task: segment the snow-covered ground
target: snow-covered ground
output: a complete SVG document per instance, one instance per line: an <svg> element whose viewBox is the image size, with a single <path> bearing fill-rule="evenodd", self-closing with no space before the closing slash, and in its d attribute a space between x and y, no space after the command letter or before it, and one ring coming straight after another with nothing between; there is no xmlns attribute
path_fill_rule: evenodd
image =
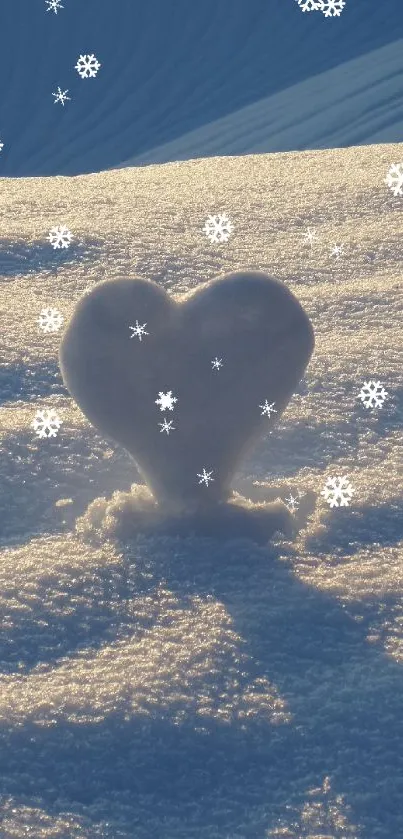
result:
<svg viewBox="0 0 403 839"><path fill-rule="evenodd" d="M137 839L325 839L395 839L403 835L403 612L402 608L403 484L402 400L403 390L402 196L394 196L383 181L391 164L403 161L403 144L306 152L215 158L123 169L77 177L1 179L0 317L2 322L0 431L2 548L0 566L1 837ZM137 274L179 295L222 272L256 268L279 278L294 292L312 320L317 344L306 378L278 424L243 465L233 487L258 500L311 490L318 494L317 507L295 541L276 537L266 548L245 539L214 540L143 535L122 542L106 509L114 491L128 491L138 477L125 452L90 426L63 386L57 360L60 339L78 298L98 281ZM331 509L320 493L330 476L346 476L355 490L349 506ZM228 213L235 229L226 243L212 244L202 232L208 214ZM56 410L62 422L56 438L39 439L31 425L37 410ZM367 380L380 380L389 395L380 408L367 410L357 395ZM43 307L55 307L65 319L59 332L44 333L37 322ZM47 238L51 227L64 223L74 236L69 249L53 250ZM89 533L87 508L92 501L100 512ZM308 228L317 232L312 244L303 237Z"/></svg>

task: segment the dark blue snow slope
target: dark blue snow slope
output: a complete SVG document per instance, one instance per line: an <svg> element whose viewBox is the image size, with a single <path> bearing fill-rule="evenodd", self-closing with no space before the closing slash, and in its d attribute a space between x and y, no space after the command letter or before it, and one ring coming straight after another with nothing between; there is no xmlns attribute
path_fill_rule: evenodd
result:
<svg viewBox="0 0 403 839"><path fill-rule="evenodd" d="M45 0L11 0L0 5L0 142L5 143L0 155L0 176L76 175L116 167L127 161L138 163L170 159L259 151L276 151L381 142L399 142L403 137L403 0L348 0L340 17L325 18L321 12L303 13L294 0L64 0L58 13L47 11ZM96 78L81 79L74 67L80 54L93 53L102 66ZM238 114L240 123L228 132L246 131L243 141L232 147L230 142L222 143L222 119ZM248 127L249 114L241 112L246 106L262 104L261 115ZM52 94L59 87L71 97L64 106L55 102ZM190 150L180 139L193 132ZM330 124L338 129L329 137L324 128ZM172 144L161 156L151 151ZM260 125L259 141L256 147L255 128ZM367 119L373 107L375 119Z"/></svg>

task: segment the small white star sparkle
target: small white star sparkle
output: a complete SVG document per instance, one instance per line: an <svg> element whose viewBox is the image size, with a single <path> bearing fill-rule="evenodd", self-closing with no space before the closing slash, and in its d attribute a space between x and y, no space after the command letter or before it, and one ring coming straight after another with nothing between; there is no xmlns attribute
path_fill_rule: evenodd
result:
<svg viewBox="0 0 403 839"><path fill-rule="evenodd" d="M198 476L201 480L197 483L201 484L204 483L207 487L209 483L209 481L214 481L214 478L211 477L213 470L209 471L208 473L204 467L202 473L197 473L197 478Z"/></svg>
<svg viewBox="0 0 403 839"><path fill-rule="evenodd" d="M273 405L274 407L275 402L269 404L267 399L266 398L264 405L259 405L259 407L263 409L261 413L261 415L262 415L266 414L269 418L271 415L271 413L275 413L278 412L274 409Z"/></svg>
<svg viewBox="0 0 403 839"><path fill-rule="evenodd" d="M63 106L64 106L66 100L71 100L71 98L66 95L68 93L68 89L64 90L63 92L59 86L58 88L58 92L56 93L52 93L52 94L55 98L55 104L60 101Z"/></svg>
<svg viewBox="0 0 403 839"><path fill-rule="evenodd" d="M222 365L222 359L218 359L216 356L215 359L211 361L212 367L212 369L217 369L218 371Z"/></svg>
<svg viewBox="0 0 403 839"><path fill-rule="evenodd" d="M130 337L130 339L135 338L133 337L138 337L140 341L142 340L142 336L144 335L148 335L149 333L145 331L145 327L147 323L142 324L141 326L136 318L136 325L135 327L131 326L129 327L132 331L133 329L133 333Z"/></svg>
<svg viewBox="0 0 403 839"><path fill-rule="evenodd" d="M340 245L335 244L330 254L336 257L336 259L339 259L342 254L343 256L343 253L344 243Z"/></svg>
<svg viewBox="0 0 403 839"><path fill-rule="evenodd" d="M172 424L174 420L168 421L164 418L164 420L162 423L158 423L159 426L161 426L161 430L160 433L164 432L165 431L169 437L169 435L170 431L175 430L175 426L174 428Z"/></svg>
<svg viewBox="0 0 403 839"><path fill-rule="evenodd" d="M47 11L54 11L56 15L57 14L59 9L61 9L65 7L61 4L61 0L45 0L47 7Z"/></svg>
<svg viewBox="0 0 403 839"><path fill-rule="evenodd" d="M295 497L290 493L290 494L289 498L286 498L285 501L290 510L293 511L299 507L299 502L297 498Z"/></svg>
<svg viewBox="0 0 403 839"><path fill-rule="evenodd" d="M315 238L317 238L317 235L314 230L309 227L308 226L307 232L304 233L303 236L306 240L311 246L312 248L312 243Z"/></svg>

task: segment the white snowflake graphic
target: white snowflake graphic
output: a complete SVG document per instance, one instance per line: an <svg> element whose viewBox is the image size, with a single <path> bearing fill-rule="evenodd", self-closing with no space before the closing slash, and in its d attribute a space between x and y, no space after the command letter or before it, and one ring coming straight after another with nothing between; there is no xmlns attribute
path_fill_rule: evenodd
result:
<svg viewBox="0 0 403 839"><path fill-rule="evenodd" d="M54 249L64 248L68 248L72 238L72 235L68 228L64 225L51 228L48 238L52 245Z"/></svg>
<svg viewBox="0 0 403 839"><path fill-rule="evenodd" d="M346 477L337 476L328 478L324 490L319 494L323 495L330 507L348 506L354 490Z"/></svg>
<svg viewBox="0 0 403 839"><path fill-rule="evenodd" d="M330 254L336 257L336 259L339 259L342 254L343 256L344 250L343 252L344 244L344 243L340 245L335 244Z"/></svg>
<svg viewBox="0 0 403 839"><path fill-rule="evenodd" d="M394 196L403 195L403 163L399 163L397 164L391 164L386 177L385 182L392 192L393 192Z"/></svg>
<svg viewBox="0 0 403 839"><path fill-rule="evenodd" d="M75 68L79 74L82 79L86 78L95 77L101 65L93 54L89 55L80 55Z"/></svg>
<svg viewBox="0 0 403 839"><path fill-rule="evenodd" d="M342 11L346 4L345 0L323 0L322 8L321 9L325 17L331 17L340 16Z"/></svg>
<svg viewBox="0 0 403 839"><path fill-rule="evenodd" d="M64 318L57 309L52 308L48 307L43 309L40 314L39 319L39 325L43 332L47 333L51 332L55 332L59 330L63 322Z"/></svg>
<svg viewBox="0 0 403 839"><path fill-rule="evenodd" d="M136 318L136 325L135 327L131 326L129 327L132 331L133 329L133 333L130 337L131 340L133 338L138 336L140 343L142 339L142 336L146 335L150 334L144 330L147 324L147 323L142 324L141 326Z"/></svg>
<svg viewBox="0 0 403 839"><path fill-rule="evenodd" d="M222 359L218 359L216 356L215 359L211 361L212 367L212 369L216 369L219 370L222 365Z"/></svg>
<svg viewBox="0 0 403 839"><path fill-rule="evenodd" d="M315 238L317 238L317 233L316 235L315 230L308 227L307 232L304 233L303 236L306 240L311 246L312 248L312 243Z"/></svg>
<svg viewBox="0 0 403 839"><path fill-rule="evenodd" d="M203 230L212 243L221 242L226 242L233 231L233 225L226 214L222 214L215 216L209 216L204 226Z"/></svg>
<svg viewBox="0 0 403 839"><path fill-rule="evenodd" d="M52 10L57 14L59 9L65 8L64 7L61 2L61 0L45 0L47 7L47 11L52 11Z"/></svg>
<svg viewBox="0 0 403 839"><path fill-rule="evenodd" d="M57 92L51 94L55 97L55 101L54 104L57 104L57 102L60 102L64 107L65 101L70 100L71 102L71 97L67 97L68 89L64 91L62 91L59 85Z"/></svg>
<svg viewBox="0 0 403 839"><path fill-rule="evenodd" d="M52 410L38 410L31 425L35 430L39 438L56 437L58 431L62 422L56 412Z"/></svg>
<svg viewBox="0 0 403 839"><path fill-rule="evenodd" d="M285 501L288 508L292 511L296 510L299 506L299 502L297 498L298 497L294 497L290 492L290 494L289 498L286 498Z"/></svg>
<svg viewBox="0 0 403 839"><path fill-rule="evenodd" d="M174 420L168 421L165 417L163 423L158 423L158 425L162 427L161 428L160 434L161 433L165 431L169 436L170 431L175 430L175 426L174 428L172 424Z"/></svg>
<svg viewBox="0 0 403 839"><path fill-rule="evenodd" d="M198 483L200 484L205 483L206 486L208 486L210 481L214 481L214 478L211 477L213 470L209 472L207 472L205 468L203 468L202 473L197 473L197 477L201 478L200 479Z"/></svg>
<svg viewBox="0 0 403 839"><path fill-rule="evenodd" d="M267 399L266 398L264 405L259 405L259 407L263 409L261 413L261 415L262 415L266 414L269 418L271 415L271 413L276 413L277 411L273 406L275 405L275 401L269 404Z"/></svg>
<svg viewBox="0 0 403 839"><path fill-rule="evenodd" d="M358 396L362 401L366 408L378 407L381 408L388 395L388 393L381 384L380 381L372 381L365 382L360 391Z"/></svg>
<svg viewBox="0 0 403 839"><path fill-rule="evenodd" d="M297 0L298 4L303 12L310 11L322 10L324 4L322 0Z"/></svg>
<svg viewBox="0 0 403 839"><path fill-rule="evenodd" d="M0 141L0 152L4 147L4 143Z"/></svg>
<svg viewBox="0 0 403 839"><path fill-rule="evenodd" d="M162 411L167 409L172 411L174 407L174 403L178 401L176 397L172 397L172 391L168 391L165 395L162 391L158 393L159 398L155 400L156 404L160 405L160 410Z"/></svg>

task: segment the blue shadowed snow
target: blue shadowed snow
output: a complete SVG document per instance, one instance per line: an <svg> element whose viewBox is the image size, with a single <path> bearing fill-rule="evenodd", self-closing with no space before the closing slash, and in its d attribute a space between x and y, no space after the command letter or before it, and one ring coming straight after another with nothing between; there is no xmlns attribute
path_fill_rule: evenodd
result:
<svg viewBox="0 0 403 839"><path fill-rule="evenodd" d="M378 3L365 0L348 0L340 17L325 18L321 12L303 13L294 0L205 0L202 4L181 0L169 3L164 0L120 0L114 3L103 0L66 0L57 14L47 11L44 0L14 0L0 11L0 140L5 144L0 156L0 177L86 173L116 167L126 161L141 163L220 155L335 147L401 140L403 124L403 99L401 77L403 66L403 20L401 0ZM74 67L80 54L94 54L102 66L95 78L81 79ZM63 107L52 95L60 87L70 98Z"/></svg>

